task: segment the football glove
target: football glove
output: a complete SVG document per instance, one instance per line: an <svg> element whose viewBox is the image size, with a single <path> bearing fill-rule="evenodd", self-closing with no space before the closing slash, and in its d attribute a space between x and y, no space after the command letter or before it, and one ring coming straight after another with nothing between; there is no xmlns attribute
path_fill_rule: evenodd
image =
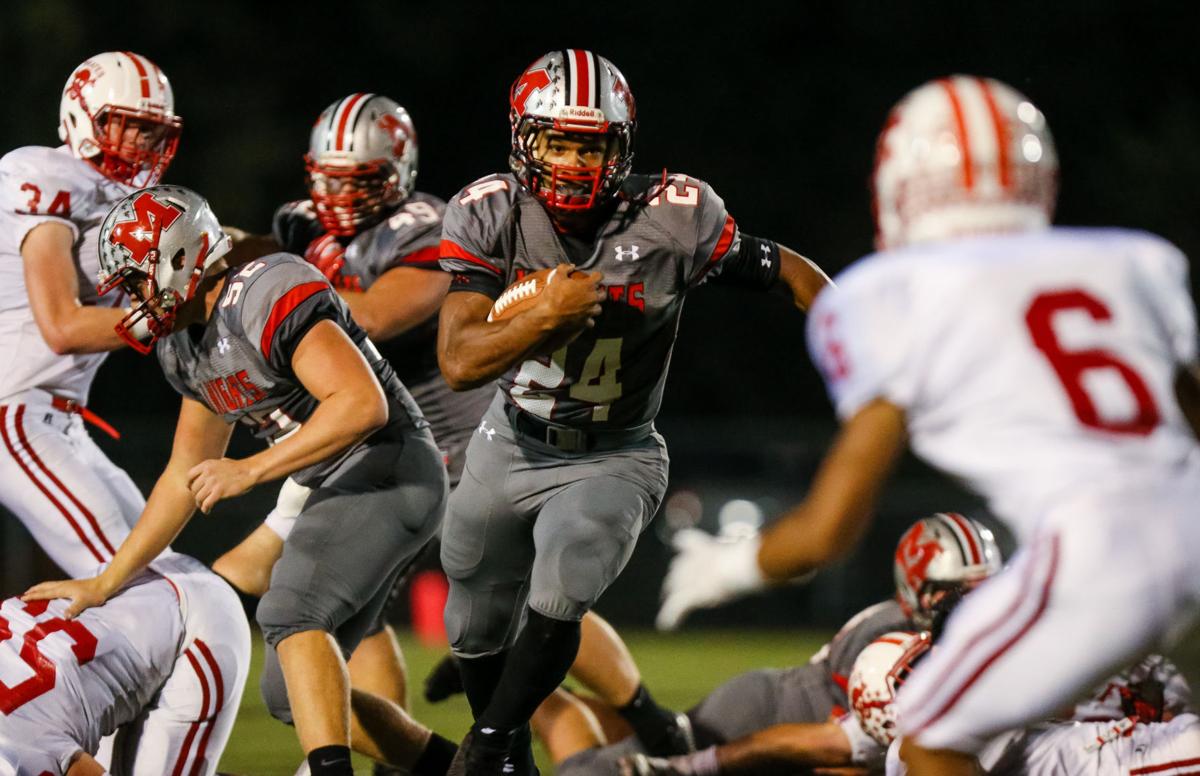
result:
<svg viewBox="0 0 1200 776"><path fill-rule="evenodd" d="M762 537L757 533L733 537L715 537L700 529L688 528L677 531L672 541L677 553L672 560L662 588L662 603L656 619L656 626L661 630L675 630L692 610L710 608L761 589L767 585L758 564L757 557Z"/></svg>

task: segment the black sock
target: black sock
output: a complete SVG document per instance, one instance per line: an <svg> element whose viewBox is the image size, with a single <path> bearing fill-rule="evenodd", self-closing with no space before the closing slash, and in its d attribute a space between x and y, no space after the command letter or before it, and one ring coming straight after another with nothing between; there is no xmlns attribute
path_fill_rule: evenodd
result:
<svg viewBox="0 0 1200 776"><path fill-rule="evenodd" d="M329 745L313 749L307 756L308 765L312 776L353 776L351 761L350 749L346 746L340 745Z"/></svg>
<svg viewBox="0 0 1200 776"><path fill-rule="evenodd" d="M457 751L457 746L452 742L436 733L432 733L427 745L410 769L413 776L445 776L448 769Z"/></svg>
<svg viewBox="0 0 1200 776"><path fill-rule="evenodd" d="M487 708L477 716L477 728L487 726L502 731L512 731L528 722L539 705L564 679L577 654L580 641L580 622L553 619L529 609L526 624L509 653L503 673Z"/></svg>
<svg viewBox="0 0 1200 776"><path fill-rule="evenodd" d="M495 654L478 657L458 659L459 671L461 676L463 689L467 697L474 718L478 719L491 700L504 670L509 651L505 650Z"/></svg>
<svg viewBox="0 0 1200 776"><path fill-rule="evenodd" d="M634 730L636 736L651 753L657 754L661 747L669 744L665 739L676 729L676 718L673 712L659 705L653 698L643 683L639 685L633 697L625 706L616 709L620 716L627 721Z"/></svg>

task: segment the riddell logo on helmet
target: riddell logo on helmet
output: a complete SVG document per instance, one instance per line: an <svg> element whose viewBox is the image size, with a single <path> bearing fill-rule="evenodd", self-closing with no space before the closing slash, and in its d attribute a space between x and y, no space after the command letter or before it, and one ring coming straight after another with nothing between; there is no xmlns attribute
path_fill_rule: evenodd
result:
<svg viewBox="0 0 1200 776"><path fill-rule="evenodd" d="M584 120L588 121L601 122L605 121L605 115L602 110L583 106L572 106L568 105L560 108L556 117L560 119Z"/></svg>

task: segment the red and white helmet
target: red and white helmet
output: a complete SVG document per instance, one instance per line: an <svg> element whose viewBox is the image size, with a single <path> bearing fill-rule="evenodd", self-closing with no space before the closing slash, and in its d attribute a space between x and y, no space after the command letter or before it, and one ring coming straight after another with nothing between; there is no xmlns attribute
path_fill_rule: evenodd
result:
<svg viewBox="0 0 1200 776"><path fill-rule="evenodd" d="M909 93L893 108L878 141L872 182L877 248L890 249L913 243L994 232L1020 231L1047 227L1051 220L1057 195L1058 161L1053 140L1042 113L1022 94L993 79L957 75L929 82Z"/></svg>
<svg viewBox="0 0 1200 776"><path fill-rule="evenodd" d="M897 598L903 610L919 628L930 629L944 599L951 604L983 580L998 572L1002 566L1001 554L992 532L978 522L957 513L934 513L917 521L900 538L894 557L894 571Z"/></svg>
<svg viewBox="0 0 1200 776"><path fill-rule="evenodd" d="M205 199L191 190L178 186L162 185L133 192L114 206L102 222L98 240L100 257L99 292L103 294L120 286L135 303L129 313L116 327L116 331L133 349L147 354L156 340L171 333L178 307L193 297L203 277L225 268L220 259L231 249L231 242ZM139 341L134 326L147 326L151 335L148 341Z"/></svg>
<svg viewBox="0 0 1200 776"><path fill-rule="evenodd" d="M930 635L926 632L889 632L878 638L861 651L854 663L848 683L849 701L862 730L882 746L888 747L894 739L897 717L894 701L899 688L906 680L913 667L931 648Z"/></svg>
<svg viewBox="0 0 1200 776"><path fill-rule="evenodd" d="M631 169L636 121L635 102L625 78L610 61L587 50L568 49L550 52L533 63L514 82L510 91L510 118L512 130L511 170L520 182L549 208L558 211L576 211L587 210L615 194ZM550 129L570 134L604 135L608 143L605 161L597 168L545 163L536 158L536 143L541 133Z"/></svg>
<svg viewBox="0 0 1200 776"><path fill-rule="evenodd" d="M69 146L76 157L87 161L112 180L132 186L148 186L157 184L176 152L183 121L175 115L173 93L169 82L158 66L143 56L130 52L105 52L88 59L76 68L64 88L60 104L59 136Z"/></svg>
<svg viewBox="0 0 1200 776"><path fill-rule="evenodd" d="M418 170L418 143L413 123L407 111L395 101L385 96L367 93L355 93L334 102L321 113L313 127L308 152L305 157L309 191L322 226L331 234L350 236L377 223L398 206L413 192Z"/></svg>

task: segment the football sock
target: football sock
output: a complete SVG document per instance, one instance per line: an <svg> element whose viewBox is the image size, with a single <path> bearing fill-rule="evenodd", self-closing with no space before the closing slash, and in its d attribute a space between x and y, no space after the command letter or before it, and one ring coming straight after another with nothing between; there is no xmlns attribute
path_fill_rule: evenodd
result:
<svg viewBox="0 0 1200 776"><path fill-rule="evenodd" d="M509 652L505 650L492 655L469 658L458 657L458 666L463 688L468 700L474 718L478 719L491 701L505 667Z"/></svg>
<svg viewBox="0 0 1200 776"><path fill-rule="evenodd" d="M503 673L487 708L477 718L477 728L488 727L503 731L512 731L528 722L537 707L564 679L577 654L580 641L580 621L556 620L528 608L525 626L508 655Z"/></svg>
<svg viewBox="0 0 1200 776"><path fill-rule="evenodd" d="M314 749L308 753L307 760L311 776L353 776L353 771L351 763L350 749L346 746L340 745L329 745Z"/></svg>
<svg viewBox="0 0 1200 776"><path fill-rule="evenodd" d="M452 654L447 654L426 677L423 692L425 699L431 703L439 702L456 694L463 692L463 680L459 665L459 659Z"/></svg>
<svg viewBox="0 0 1200 776"><path fill-rule="evenodd" d="M457 745L436 733L432 733L426 746L411 768L412 776L445 776L448 769L457 751Z"/></svg>
<svg viewBox="0 0 1200 776"><path fill-rule="evenodd" d="M640 684L633 697L626 705L617 709L620 716L627 721L634 730L635 734L651 754L662 757L661 751L670 754L679 754L683 751L674 751L677 747L671 745L670 739L676 736L677 724L675 713L659 705L653 698L644 684Z"/></svg>

